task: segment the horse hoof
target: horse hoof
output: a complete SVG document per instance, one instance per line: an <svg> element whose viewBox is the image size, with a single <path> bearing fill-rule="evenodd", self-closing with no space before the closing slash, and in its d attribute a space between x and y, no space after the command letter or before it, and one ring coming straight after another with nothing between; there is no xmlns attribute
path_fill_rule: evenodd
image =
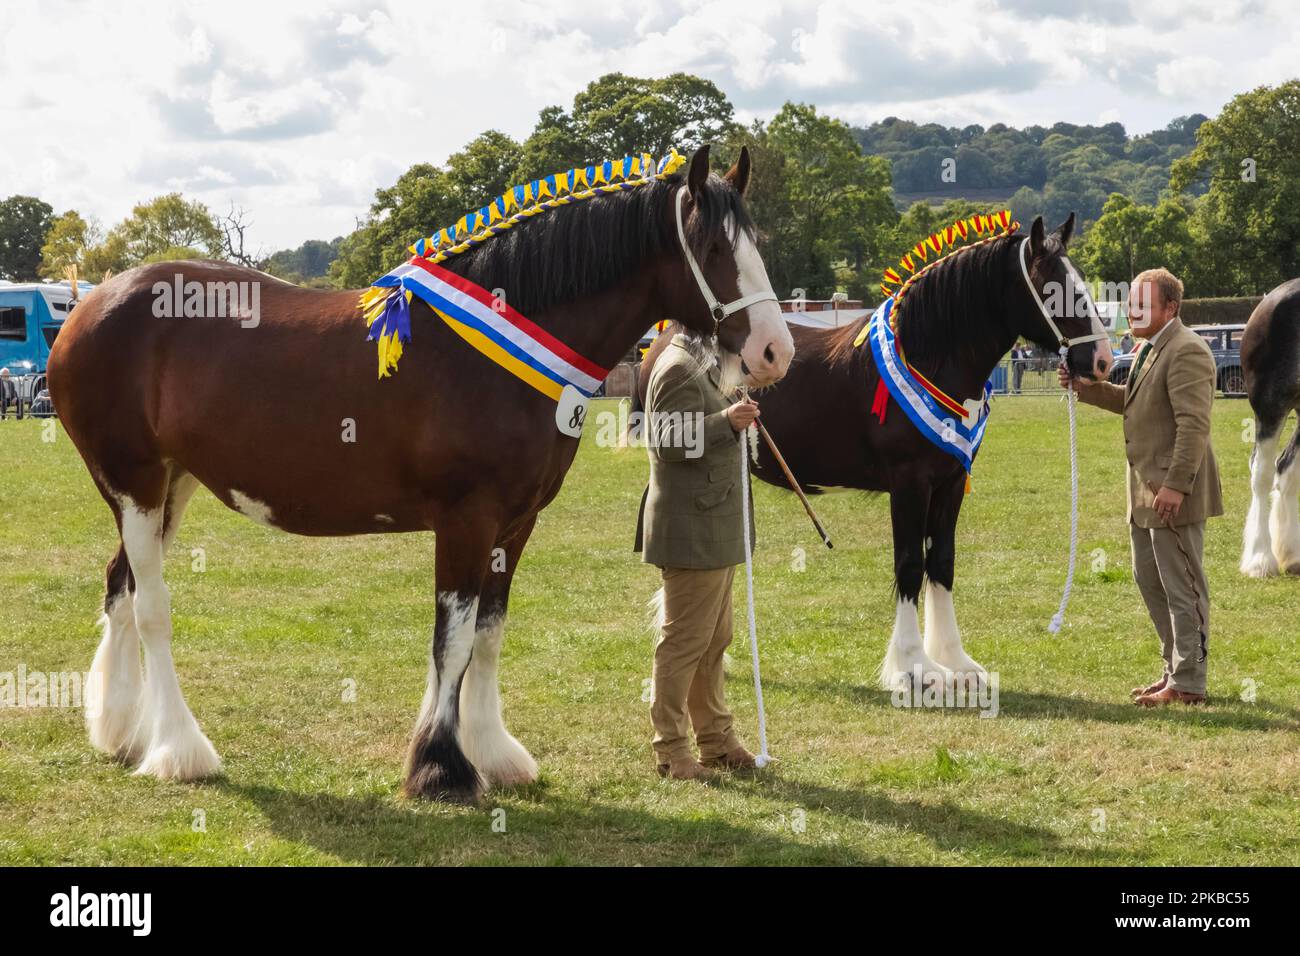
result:
<svg viewBox="0 0 1300 956"><path fill-rule="evenodd" d="M481 797L483 788L480 780L476 779L470 782L454 782L441 766L428 766L413 773L404 781L403 790L407 798L460 805L475 805Z"/></svg>
<svg viewBox="0 0 1300 956"><path fill-rule="evenodd" d="M1276 575L1279 569L1276 559L1270 554L1256 554L1243 559L1240 568L1241 572L1248 576L1256 578L1266 578Z"/></svg>

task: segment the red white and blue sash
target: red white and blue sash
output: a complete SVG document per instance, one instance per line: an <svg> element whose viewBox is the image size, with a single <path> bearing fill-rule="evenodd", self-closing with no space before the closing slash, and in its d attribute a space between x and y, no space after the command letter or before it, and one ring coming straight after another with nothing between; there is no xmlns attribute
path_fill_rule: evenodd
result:
<svg viewBox="0 0 1300 956"><path fill-rule="evenodd" d="M969 474L988 421L992 383L986 381L981 401L958 403L912 368L902 356L889 320L894 300L891 296L872 315L865 330L874 360L884 386L920 432L935 445L958 459Z"/></svg>
<svg viewBox="0 0 1300 956"><path fill-rule="evenodd" d="M477 351L558 403L566 386L571 386L584 396L590 398L610 372L590 361L512 308L508 303L474 283L418 255L376 281L373 286L394 290L371 325L367 339L380 341L380 375L384 377L395 364L403 343L411 339L409 308L410 296L417 296Z"/></svg>

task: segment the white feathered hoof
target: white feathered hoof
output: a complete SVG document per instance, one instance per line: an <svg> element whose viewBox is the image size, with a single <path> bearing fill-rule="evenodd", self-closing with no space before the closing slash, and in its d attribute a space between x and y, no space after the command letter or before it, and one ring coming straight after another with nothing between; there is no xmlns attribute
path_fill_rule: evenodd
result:
<svg viewBox="0 0 1300 956"><path fill-rule="evenodd" d="M462 744L467 756L491 786L505 788L531 784L538 779L539 769L535 760L523 745L509 733L504 732L491 738L490 742L480 737L474 746L462 738Z"/></svg>
<svg viewBox="0 0 1300 956"><path fill-rule="evenodd" d="M1276 557L1270 553L1251 553L1243 556L1240 566L1241 573L1254 578L1266 578L1277 575L1279 571L1279 566Z"/></svg>
<svg viewBox="0 0 1300 956"><path fill-rule="evenodd" d="M135 771L135 775L156 777L160 780L182 782L201 780L218 775L222 769L222 762L212 744L195 724L193 728L169 741L151 744Z"/></svg>
<svg viewBox="0 0 1300 956"><path fill-rule="evenodd" d="M915 655L910 667L906 661L896 662L887 657L881 671L881 684L884 689L892 691L910 691L914 699L920 694L928 690L941 692L953 685L954 672L923 655Z"/></svg>

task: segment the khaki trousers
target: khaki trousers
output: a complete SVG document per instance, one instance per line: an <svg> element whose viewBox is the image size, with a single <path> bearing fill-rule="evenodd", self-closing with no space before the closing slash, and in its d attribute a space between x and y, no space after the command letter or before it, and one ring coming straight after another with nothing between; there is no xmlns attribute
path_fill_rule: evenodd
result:
<svg viewBox="0 0 1300 956"><path fill-rule="evenodd" d="M1203 567L1204 521L1170 528L1144 529L1130 522L1134 576L1161 641L1166 676L1174 690L1204 695L1206 689L1209 619L1208 585Z"/></svg>
<svg viewBox="0 0 1300 956"><path fill-rule="evenodd" d="M722 756L740 745L732 729L733 719L725 701L723 655L733 636L732 588L735 566L718 569L663 568L664 621L654 649L651 719L654 731L653 745L659 764L691 757L687 712L694 729L701 760Z"/></svg>

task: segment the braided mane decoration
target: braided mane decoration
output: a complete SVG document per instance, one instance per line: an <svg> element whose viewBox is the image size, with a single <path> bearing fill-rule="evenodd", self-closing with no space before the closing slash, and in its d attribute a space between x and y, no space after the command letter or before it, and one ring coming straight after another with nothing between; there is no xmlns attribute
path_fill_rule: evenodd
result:
<svg viewBox="0 0 1300 956"><path fill-rule="evenodd" d="M673 175L687 160L673 148L657 162L647 152L551 175L512 188L480 209L466 213L453 225L441 229L408 247L413 256L411 262L438 263L471 249L530 218L556 208L600 195L630 190ZM360 307L370 330L368 338L378 342L380 378L395 369L404 343L410 341L409 306L412 294L393 273L388 273L360 295Z"/></svg>
<svg viewBox="0 0 1300 956"><path fill-rule="evenodd" d="M899 305L909 289L928 270L953 255L1016 232L1020 227L1019 222L1012 222L1010 209L1004 209L994 213L977 215L957 221L919 242L899 260L899 269L889 268L883 274L880 289L885 298L894 298L894 305L890 317L891 326L895 331ZM968 245L962 245L972 234L984 237ZM946 245L950 250L946 253L940 254Z"/></svg>

